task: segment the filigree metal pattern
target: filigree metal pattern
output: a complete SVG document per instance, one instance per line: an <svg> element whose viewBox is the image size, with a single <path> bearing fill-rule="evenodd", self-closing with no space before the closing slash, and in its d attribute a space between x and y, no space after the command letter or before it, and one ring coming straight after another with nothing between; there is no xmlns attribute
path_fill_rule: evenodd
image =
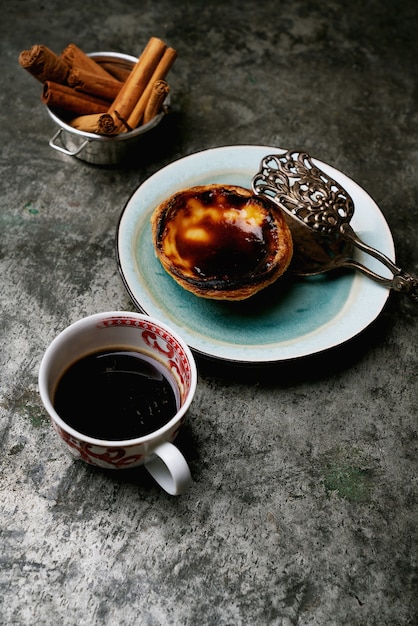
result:
<svg viewBox="0 0 418 626"><path fill-rule="evenodd" d="M268 155L261 162L259 171L252 179L253 192L270 200L289 215L299 224L303 225L323 240L322 247L326 257L328 252L329 259L322 263L316 263L316 268L311 273L321 273L340 267L350 267L359 271L388 288L407 294L418 304L418 278L404 271L385 255L367 244L358 237L351 226L350 221L354 213L354 203L349 194L334 180L314 165L310 156L303 151L291 150L282 154ZM338 239L348 242L380 261L393 274L392 278L387 278L378 274L357 261L335 253L333 245Z"/></svg>
<svg viewBox="0 0 418 626"><path fill-rule="evenodd" d="M354 212L354 204L348 193L335 181L314 165L310 156L303 152L289 151L282 155L270 155L264 158L260 167L260 172L253 178L253 190L258 194L267 194L286 212L296 217L308 227L322 234L335 234L336 230L340 230L341 225L349 222Z"/></svg>

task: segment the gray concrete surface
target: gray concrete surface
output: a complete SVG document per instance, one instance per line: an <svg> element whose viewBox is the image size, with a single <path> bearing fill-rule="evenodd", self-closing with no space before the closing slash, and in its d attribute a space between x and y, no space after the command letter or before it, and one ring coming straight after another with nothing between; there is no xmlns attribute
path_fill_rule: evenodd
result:
<svg viewBox="0 0 418 626"><path fill-rule="evenodd" d="M0 562L0 624L9 625L347 626L401 626L417 624L417 308L405 297L393 295L379 318L360 336L329 353L262 370L199 362L200 382L187 424L178 441L190 463L195 482L188 493L175 499L163 493L142 469L119 474L94 469L63 454L42 407L36 386L39 361L49 341L67 324L87 314L111 308L134 310L116 268L114 242L119 213L135 188L150 175L177 158L209 147L247 143L302 147L348 174L374 197L392 229L400 265L418 273L416 234L418 197L417 2L327 0L195 2L106 0L95 5L77 0L70 3L5 0L1 3L0 38L1 245ZM127 164L114 167L95 167L52 150L47 143L56 129L39 102L40 85L16 64L20 51L40 42L59 52L72 40L87 51L108 50L139 54L151 34L161 37L180 52L170 76L173 109L152 142Z"/></svg>

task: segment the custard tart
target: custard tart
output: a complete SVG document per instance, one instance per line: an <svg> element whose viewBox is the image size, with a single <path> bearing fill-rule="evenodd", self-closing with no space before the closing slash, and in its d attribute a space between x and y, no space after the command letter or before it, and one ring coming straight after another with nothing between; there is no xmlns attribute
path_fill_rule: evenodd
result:
<svg viewBox="0 0 418 626"><path fill-rule="evenodd" d="M151 216L153 243L156 254L165 270L182 287L200 297L221 300L244 300L271 284L286 271L292 258L293 248L292 236L282 213L268 201L254 194L248 189L233 185L209 184L180 190L158 205Z"/></svg>

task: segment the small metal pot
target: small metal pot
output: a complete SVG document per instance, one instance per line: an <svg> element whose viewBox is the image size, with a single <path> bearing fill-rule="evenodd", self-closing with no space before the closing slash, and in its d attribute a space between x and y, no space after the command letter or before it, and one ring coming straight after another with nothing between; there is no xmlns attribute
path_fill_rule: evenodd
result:
<svg viewBox="0 0 418 626"><path fill-rule="evenodd" d="M131 131L112 136L107 136L81 131L72 127L59 117L50 107L46 106L47 111L52 120L60 127L50 140L49 144L52 148L69 156L73 156L90 163L102 165L119 163L141 142L142 136L158 125L168 110L170 99L168 95L163 104L163 110L149 122ZM96 52L88 55L97 62L115 65L120 68L131 70L138 60L136 57L120 53L106 52Z"/></svg>

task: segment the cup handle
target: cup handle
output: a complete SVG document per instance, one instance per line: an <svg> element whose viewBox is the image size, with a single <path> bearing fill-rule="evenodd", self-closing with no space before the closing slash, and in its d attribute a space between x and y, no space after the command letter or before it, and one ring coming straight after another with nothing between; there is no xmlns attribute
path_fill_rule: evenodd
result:
<svg viewBox="0 0 418 626"><path fill-rule="evenodd" d="M165 491L171 495L179 495L188 489L192 481L190 470L185 458L176 446L169 442L165 442L157 447L153 452L156 456L152 460L145 463L145 467L154 479Z"/></svg>

